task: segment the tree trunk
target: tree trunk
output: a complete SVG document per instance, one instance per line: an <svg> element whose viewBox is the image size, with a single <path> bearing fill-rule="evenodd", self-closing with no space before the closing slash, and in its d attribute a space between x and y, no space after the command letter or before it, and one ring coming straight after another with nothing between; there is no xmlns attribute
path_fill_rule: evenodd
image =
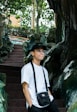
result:
<svg viewBox="0 0 77 112"><path fill-rule="evenodd" d="M57 43L62 41L62 21L59 14L57 14L56 17L56 37L55 42Z"/></svg>
<svg viewBox="0 0 77 112"><path fill-rule="evenodd" d="M39 33L39 21L40 15L38 7L38 3L40 2L36 1L36 8L37 12L36 25L36 31L38 35Z"/></svg>
<svg viewBox="0 0 77 112"><path fill-rule="evenodd" d="M33 9L32 12L32 16L31 25L31 29L35 29L35 0L33 0L32 9Z"/></svg>
<svg viewBox="0 0 77 112"><path fill-rule="evenodd" d="M56 13L57 17L56 22L57 20L56 24L57 22L57 34L56 32L57 37L55 38L58 38L59 40L55 39L57 40L57 43L63 37L61 36L63 32L64 38L64 42L56 47L55 48L53 51L53 52L50 53L51 57L47 64L47 68L51 71L49 71L51 75L52 72L53 78L54 79L52 79L54 83L52 85L54 86L57 81L55 79L60 76L63 72L64 68L73 60L77 60L77 0L48 0L49 3L51 8L53 8L55 13ZM61 38L59 39L58 36L59 37ZM49 67L51 68L48 68ZM68 73L69 75L69 72Z"/></svg>
<svg viewBox="0 0 77 112"><path fill-rule="evenodd" d="M62 52L60 56L61 69L63 70L68 63L72 60L77 59L77 1L75 0L70 0L72 1L68 0L59 0L61 1L57 0L48 0L49 3L51 8L53 8L55 12L57 17L56 20L57 25L56 23L57 28L56 37L57 38L59 38L55 40L57 40L57 43L62 40L62 38L63 34L61 33L64 33L64 43ZM63 24L65 28L63 30L63 26L62 26Z"/></svg>
<svg viewBox="0 0 77 112"><path fill-rule="evenodd" d="M2 41L3 33L4 21L2 14L0 14L0 49L2 47L3 43Z"/></svg>

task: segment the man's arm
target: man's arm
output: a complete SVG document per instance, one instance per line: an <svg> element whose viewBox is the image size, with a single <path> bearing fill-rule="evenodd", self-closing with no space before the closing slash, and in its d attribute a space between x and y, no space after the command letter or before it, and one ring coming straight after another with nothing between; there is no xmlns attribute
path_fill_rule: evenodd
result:
<svg viewBox="0 0 77 112"><path fill-rule="evenodd" d="M32 105L32 102L30 94L28 89L28 85L25 81L22 85L23 91L25 98L31 108Z"/></svg>
<svg viewBox="0 0 77 112"><path fill-rule="evenodd" d="M50 90L48 89L49 96L50 95L52 95Z"/></svg>
<svg viewBox="0 0 77 112"><path fill-rule="evenodd" d="M50 99L52 102L54 98L50 90L48 88L49 97L50 95Z"/></svg>

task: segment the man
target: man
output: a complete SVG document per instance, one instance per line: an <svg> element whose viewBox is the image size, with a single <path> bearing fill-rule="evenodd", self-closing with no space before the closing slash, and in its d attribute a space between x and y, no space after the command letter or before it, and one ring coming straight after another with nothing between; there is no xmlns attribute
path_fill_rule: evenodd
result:
<svg viewBox="0 0 77 112"><path fill-rule="evenodd" d="M23 90L24 95L27 103L28 111L29 112L45 112L43 111L52 112L59 112L54 102L54 99L49 89L50 86L48 77L48 73L45 67L44 67L40 64L42 60L43 60L45 56L45 52L46 46L45 46L41 43L35 43L30 50L30 52L32 56L32 63L34 67L36 80L37 91L38 93L46 91L45 81L44 78L44 74L45 73L46 80L47 84L49 99L50 99L50 103L47 107L43 106L40 106L38 102L36 92L35 85L34 76L34 72L32 67L31 62L28 63L22 67L21 74L21 82ZM43 74L43 69L44 71L44 72Z"/></svg>

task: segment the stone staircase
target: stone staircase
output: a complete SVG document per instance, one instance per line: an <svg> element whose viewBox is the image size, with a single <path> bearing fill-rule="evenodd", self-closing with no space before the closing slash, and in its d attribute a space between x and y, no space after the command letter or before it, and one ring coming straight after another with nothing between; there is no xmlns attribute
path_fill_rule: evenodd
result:
<svg viewBox="0 0 77 112"><path fill-rule="evenodd" d="M60 112L66 112L65 103L64 99L55 99L55 100Z"/></svg>
<svg viewBox="0 0 77 112"><path fill-rule="evenodd" d="M22 88L20 82L20 75L18 74L15 75L13 74L10 75L10 73L7 77L7 84L6 82L7 86L6 84L6 90L8 94L8 107L7 112L26 112L25 105L25 101L24 96L22 92Z"/></svg>
<svg viewBox="0 0 77 112"><path fill-rule="evenodd" d="M7 112L27 112L26 108L25 107L25 100L24 96L22 92L22 88L20 82L20 75L16 75L12 74L11 75L10 77L10 73L7 77L7 81L6 90L8 93L8 108ZM58 105L60 112L66 112L64 100L62 99L55 99L57 105Z"/></svg>

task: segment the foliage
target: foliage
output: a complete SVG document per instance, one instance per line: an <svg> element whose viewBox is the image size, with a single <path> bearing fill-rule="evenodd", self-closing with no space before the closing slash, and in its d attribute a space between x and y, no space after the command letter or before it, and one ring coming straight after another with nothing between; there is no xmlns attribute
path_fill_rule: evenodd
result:
<svg viewBox="0 0 77 112"><path fill-rule="evenodd" d="M7 93L5 92L5 88L4 88L6 84L6 74L2 73L0 73L0 112L6 112L7 110Z"/></svg>
<svg viewBox="0 0 77 112"><path fill-rule="evenodd" d="M75 103L69 108L67 112L77 112L77 102L73 102Z"/></svg>
<svg viewBox="0 0 77 112"><path fill-rule="evenodd" d="M50 29L45 25L41 25L39 28L40 32L41 33L45 32L48 33L48 30L46 29Z"/></svg>
<svg viewBox="0 0 77 112"><path fill-rule="evenodd" d="M3 44L1 48L0 46L0 63L3 62L4 58L5 60L6 58L10 52L11 52L13 48L13 44L12 44L6 34L5 37L6 38L2 38Z"/></svg>
<svg viewBox="0 0 77 112"><path fill-rule="evenodd" d="M28 35L31 35L32 33L35 33L35 29L33 30L33 29L31 29L30 27L27 26L27 27L26 26L23 26L23 27L14 27L14 26L8 26L8 33L9 33L9 35L14 35L14 36L22 36L22 37L28 37ZM48 34L49 33L49 30L48 30L49 28L46 25L43 25L39 27L39 30L40 30L40 35L41 33L47 33ZM54 28L52 28L51 37L50 36L48 38L50 37L52 39L52 36L54 38L55 34L54 34L55 29ZM50 34L49 34L50 35Z"/></svg>
<svg viewBox="0 0 77 112"><path fill-rule="evenodd" d="M0 62L2 62L4 58L5 59L5 57L7 57L8 53L11 52L13 46L8 37L8 31L7 31L6 23L5 20L6 20L6 15L5 14L6 14L6 11L2 9L5 9L5 7L3 7L2 3L5 3L4 1L3 2L0 2L0 5L2 5L0 8L1 13L0 13ZM5 11L5 13L3 13ZM3 15L4 14L4 15Z"/></svg>
<svg viewBox="0 0 77 112"><path fill-rule="evenodd" d="M33 13L32 7L33 1L35 3L34 8L35 6L35 20L34 20L36 25L37 25L37 21L40 26L47 24L46 25L46 27L49 23L50 24L52 23L50 21L54 19L54 14L52 10L50 10L48 5L46 1L46 0L45 1L43 0L38 1L36 0L31 1L33 0L15 0L11 1L11 0L6 1L8 0L3 1L5 0L2 1L0 0L0 4L2 7L0 9L1 9L1 13L2 11L5 15L6 12L7 17L12 14L13 14L17 15L15 16L21 19L21 26L25 25L31 27L32 11ZM39 24L39 19L40 21L41 24Z"/></svg>
<svg viewBox="0 0 77 112"><path fill-rule="evenodd" d="M51 27L49 30L48 37L47 39L49 43L51 42L55 42L56 35L55 31L56 33L56 28L55 27Z"/></svg>
<svg viewBox="0 0 77 112"><path fill-rule="evenodd" d="M4 9L2 11L6 9L6 10L10 11L10 12L15 14L15 11L20 9L24 9L25 7L24 1L25 2L24 0L12 0L14 1L8 0L2 0L4 1L0 0L0 4L4 7L0 9Z"/></svg>
<svg viewBox="0 0 77 112"><path fill-rule="evenodd" d="M9 35L18 36L22 37L20 36L24 37L27 37L28 31L29 28L22 27L18 27L8 26L8 31Z"/></svg>

